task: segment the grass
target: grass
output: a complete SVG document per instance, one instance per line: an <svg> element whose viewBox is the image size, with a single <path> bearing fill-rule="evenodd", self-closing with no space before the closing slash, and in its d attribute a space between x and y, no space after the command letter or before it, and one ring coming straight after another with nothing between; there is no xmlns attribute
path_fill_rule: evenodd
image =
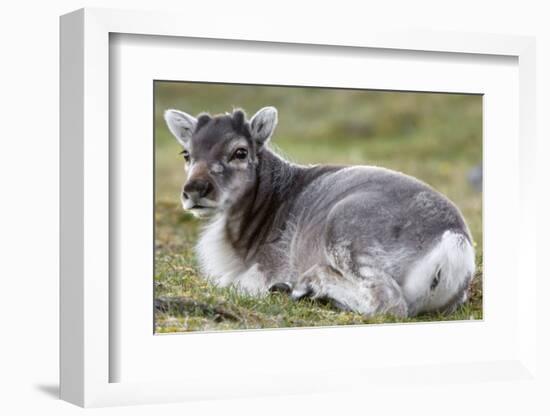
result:
<svg viewBox="0 0 550 416"><path fill-rule="evenodd" d="M468 171L481 161L481 98L476 96L367 92L282 88L162 83L156 90L156 123L155 298L159 307L155 315L155 331L159 333L197 331L236 330L247 329L385 323L395 323L396 319L390 316L365 317L355 313L339 311L328 304L306 299L295 302L283 294L275 293L260 299L237 293L232 289L212 286L200 275L193 250L201 223L182 210L178 200L179 190L184 179L179 149L164 127L161 118L162 109L172 107L195 113L205 110L216 112L231 109L233 99L241 106L252 111L262 105L275 104L280 112L280 124L273 143L286 156L298 163L372 164L395 169L422 179L451 198L461 209L470 227L475 241L477 270L470 292L470 300L452 315L428 314L398 321L405 322L482 319L482 194L473 189L467 181ZM332 107L332 112L320 112L324 106Z"/></svg>
<svg viewBox="0 0 550 416"><path fill-rule="evenodd" d="M294 302L287 295L276 293L260 299L237 293L230 288L218 288L207 283L200 275L193 252L193 246L199 226L195 220L186 214L181 212L181 208L174 204L157 206L157 249L155 281L155 295L157 299L174 298L185 300L183 309L180 302L175 302L163 311L157 311L155 331L159 333L175 332L225 330L336 325L383 323L397 322L392 316L380 316L373 318L366 318L358 314L336 310L329 305L307 299ZM458 320L481 319L482 313L481 272L478 271L471 289L471 300L452 315L425 315L412 318L399 320L399 322L411 322L441 320ZM478 257L479 270L481 269L481 256ZM174 232L174 223L178 225L177 232Z"/></svg>

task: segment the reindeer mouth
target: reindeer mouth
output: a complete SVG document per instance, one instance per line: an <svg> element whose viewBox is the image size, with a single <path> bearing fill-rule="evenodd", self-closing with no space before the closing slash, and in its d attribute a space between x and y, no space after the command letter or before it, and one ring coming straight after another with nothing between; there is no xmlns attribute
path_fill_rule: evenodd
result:
<svg viewBox="0 0 550 416"><path fill-rule="evenodd" d="M216 210L217 208L217 206L213 205L205 205L198 203L200 204L195 204L185 209L192 210Z"/></svg>
<svg viewBox="0 0 550 416"><path fill-rule="evenodd" d="M199 218L203 218L212 217L217 211L216 207L197 204L196 204L192 206L185 209L195 216Z"/></svg>
<svg viewBox="0 0 550 416"><path fill-rule="evenodd" d="M217 204L213 201L205 200L203 199L198 201L186 200L182 199L181 201L182 205L185 210L200 210L215 209L217 208Z"/></svg>

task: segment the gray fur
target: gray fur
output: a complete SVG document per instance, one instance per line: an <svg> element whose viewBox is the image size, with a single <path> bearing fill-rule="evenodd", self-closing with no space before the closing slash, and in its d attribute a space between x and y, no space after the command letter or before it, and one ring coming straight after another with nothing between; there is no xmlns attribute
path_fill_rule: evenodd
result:
<svg viewBox="0 0 550 416"><path fill-rule="evenodd" d="M272 106L259 111L249 123L239 109L232 114L209 118L184 144L191 151L190 172L185 187L209 181L212 191L191 202L182 196L184 204L196 214L209 220L198 246L202 267L208 278L220 285L234 285L254 294L263 295L272 287L276 289L286 284L295 300L305 296L330 299L338 307L371 316L382 313L407 316L430 310L451 311L464 301L473 272L472 243L468 227L456 206L444 196L415 178L387 169L369 166L299 166L284 160L266 146L277 122L277 112ZM234 158L235 146L248 152L246 161Z"/></svg>

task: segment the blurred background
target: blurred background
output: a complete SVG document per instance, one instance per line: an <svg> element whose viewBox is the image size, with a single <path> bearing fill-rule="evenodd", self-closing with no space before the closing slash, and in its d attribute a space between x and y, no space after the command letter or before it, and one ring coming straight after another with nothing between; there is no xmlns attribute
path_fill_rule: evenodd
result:
<svg viewBox="0 0 550 416"><path fill-rule="evenodd" d="M192 248L196 239L197 221L181 211L179 195L184 178L183 158L178 154L181 148L165 126L162 113L169 108L175 108L194 115L204 111L213 114L228 112L237 107L245 110L250 118L259 108L270 105L278 108L279 123L272 140L272 147L288 159L298 163L368 164L386 167L417 177L446 195L457 204L465 216L474 237L479 265L478 280L481 279L482 204L481 183L482 137L482 96L477 95L356 90L292 87L174 82L155 81L156 216L157 270L158 293L175 294L174 290L167 282L162 264L173 261L175 256L184 252L189 259L188 266L194 268Z"/></svg>

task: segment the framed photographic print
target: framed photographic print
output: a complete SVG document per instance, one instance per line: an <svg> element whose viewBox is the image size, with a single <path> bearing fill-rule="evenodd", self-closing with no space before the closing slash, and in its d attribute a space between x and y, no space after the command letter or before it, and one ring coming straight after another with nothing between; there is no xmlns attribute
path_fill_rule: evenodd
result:
<svg viewBox="0 0 550 416"><path fill-rule="evenodd" d="M534 50L531 38L469 34L388 33L369 29L358 38L344 34L327 39L321 29L304 36L267 25L236 36L227 24L210 31L194 21L182 29L178 15L86 9L61 17L61 397L82 407L361 389L380 391L397 380L402 388L461 380L470 383L509 381L536 383L534 299L537 277L533 257L535 219L527 214L534 201L529 179L534 163L532 123L528 122L534 106Z"/></svg>

